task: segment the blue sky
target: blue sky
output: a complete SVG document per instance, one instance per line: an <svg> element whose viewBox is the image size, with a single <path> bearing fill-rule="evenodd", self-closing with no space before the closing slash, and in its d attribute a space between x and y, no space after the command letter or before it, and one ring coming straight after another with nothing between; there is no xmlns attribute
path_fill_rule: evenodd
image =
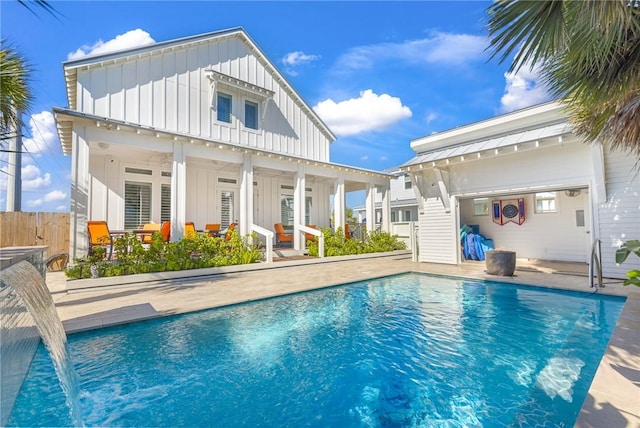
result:
<svg viewBox="0 0 640 428"><path fill-rule="evenodd" d="M132 47L241 26L338 137L331 148L331 161L376 170L390 169L412 158L411 140L549 100L548 92L538 84L535 73L527 70L514 74L507 73L510 64L491 60L486 48L486 11L489 1L359 1L353 2L331 1L318 2L306 1L198 1L194 2L154 1L49 1L58 13L57 18L36 8L36 15L13 0L0 0L1 35L5 42L18 50L33 67L31 86L35 97L29 116L25 116L25 148L29 153L23 157L22 211L69 211L71 157L62 156L51 110L53 106L68 107L61 62L89 54ZM7 156L0 157L0 209L6 209ZM347 200L350 206L360 203L357 199Z"/></svg>

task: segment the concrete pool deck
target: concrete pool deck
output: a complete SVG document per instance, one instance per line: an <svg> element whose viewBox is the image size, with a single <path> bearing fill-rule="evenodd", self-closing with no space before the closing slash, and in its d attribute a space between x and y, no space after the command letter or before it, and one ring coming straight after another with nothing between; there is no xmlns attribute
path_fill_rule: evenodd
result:
<svg viewBox="0 0 640 428"><path fill-rule="evenodd" d="M62 273L47 273L47 281L59 314L67 331L72 332L222 306L408 272L419 272L481 279L593 293L588 278L569 267L542 267L519 260L515 277L497 277L484 273L484 263L466 262L458 266L412 262L410 253L399 252L375 255L339 257L306 260L284 261L268 265L262 264L220 269L218 274L188 278L151 280L140 283L121 284L116 277L109 286L104 280L99 287L68 291L66 279ZM636 287L624 287L621 281L605 279L605 288L597 289L598 293L626 296L627 300L594 379L575 426L580 427L640 427L640 289Z"/></svg>

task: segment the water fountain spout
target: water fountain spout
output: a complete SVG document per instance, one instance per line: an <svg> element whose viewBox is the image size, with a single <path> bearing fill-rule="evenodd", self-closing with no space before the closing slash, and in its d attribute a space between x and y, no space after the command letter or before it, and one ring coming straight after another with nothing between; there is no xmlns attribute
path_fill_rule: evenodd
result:
<svg viewBox="0 0 640 428"><path fill-rule="evenodd" d="M41 275L29 261L22 261L10 266L2 271L0 278L0 286L4 300L16 299L20 301L9 304L3 301L2 310L9 307L15 308L19 305L23 305L31 316L54 364L55 370L65 395L72 422L76 426L83 426L78 395L78 379L70 358L65 330L55 308L53 300Z"/></svg>

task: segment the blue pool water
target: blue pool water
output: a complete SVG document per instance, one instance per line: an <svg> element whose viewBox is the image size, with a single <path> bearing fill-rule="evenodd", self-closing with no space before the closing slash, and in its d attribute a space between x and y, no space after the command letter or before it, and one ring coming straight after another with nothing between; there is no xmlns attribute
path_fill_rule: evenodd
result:
<svg viewBox="0 0 640 428"><path fill-rule="evenodd" d="M249 427L380 427L573 426L625 299L584 293L574 293L490 282L415 274L406 274L257 302L69 335L69 347L80 381L82 418L87 426L158 427L168 426ZM9 421L14 426L58 426L71 424L64 397L44 346L40 346Z"/></svg>

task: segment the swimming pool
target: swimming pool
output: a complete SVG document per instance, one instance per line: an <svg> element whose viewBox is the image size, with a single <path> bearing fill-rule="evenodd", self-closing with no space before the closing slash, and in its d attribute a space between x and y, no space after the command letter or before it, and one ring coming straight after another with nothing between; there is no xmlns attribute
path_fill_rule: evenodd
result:
<svg viewBox="0 0 640 428"><path fill-rule="evenodd" d="M416 274L406 274L256 302L70 335L69 346L80 381L82 417L88 426L510 426L573 426L625 299L491 282ZM45 349L40 346L8 424L20 426L57 426L70 424L64 397Z"/></svg>

